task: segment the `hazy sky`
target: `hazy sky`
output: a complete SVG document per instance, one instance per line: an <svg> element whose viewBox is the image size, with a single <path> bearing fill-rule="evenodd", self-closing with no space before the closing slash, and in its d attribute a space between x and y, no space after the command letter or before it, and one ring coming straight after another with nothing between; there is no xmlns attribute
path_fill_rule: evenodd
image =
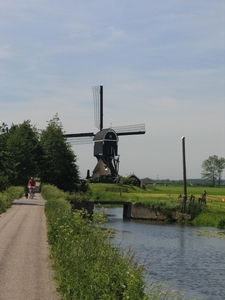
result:
<svg viewBox="0 0 225 300"><path fill-rule="evenodd" d="M39 129L46 129L47 123L57 112L66 133L95 132L92 86L104 85L104 127L125 125L146 123L146 134L139 136L121 136L119 140L120 168L120 175L124 176L131 172L142 178L146 177L164 179L182 179L182 144L181 137L185 135L187 178L201 178L201 163L210 156L225 157L225 0L153 0L114 0L110 1L46 0L0 0L0 123L17 124L29 119ZM93 170L97 161L93 154L93 144L73 146L81 176L85 178L87 169Z"/></svg>

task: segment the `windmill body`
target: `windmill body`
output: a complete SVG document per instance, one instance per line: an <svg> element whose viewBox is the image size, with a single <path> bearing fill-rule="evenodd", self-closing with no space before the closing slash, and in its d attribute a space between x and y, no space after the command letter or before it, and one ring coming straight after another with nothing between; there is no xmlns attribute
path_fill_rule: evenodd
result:
<svg viewBox="0 0 225 300"><path fill-rule="evenodd" d="M97 179L101 178L101 180L105 181L109 181L117 179L119 174L118 172L119 170L119 157L117 152L118 146L118 137L115 131L114 130L109 128L110 129L104 129L98 132L95 136L93 142L94 140L94 155L97 159L98 161L96 166L94 170L93 171L92 178Z"/></svg>
<svg viewBox="0 0 225 300"><path fill-rule="evenodd" d="M63 135L68 139L71 139L71 142L77 144L82 143L86 143L91 140L94 142L94 155L97 159L97 163L94 169L91 177L96 180L103 182L111 182L118 181L119 177L119 164L118 143L119 139L118 136L126 135L145 134L145 125L143 124L124 126L103 129L103 86L98 86L93 88L94 101L95 115L95 126L100 130L95 134L91 132L87 133L67 134ZM87 176L89 178L89 170Z"/></svg>

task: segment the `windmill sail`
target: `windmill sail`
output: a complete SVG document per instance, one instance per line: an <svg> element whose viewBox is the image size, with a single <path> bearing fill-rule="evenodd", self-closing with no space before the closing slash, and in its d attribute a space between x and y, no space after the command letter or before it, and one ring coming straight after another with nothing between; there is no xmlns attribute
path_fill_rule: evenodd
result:
<svg viewBox="0 0 225 300"><path fill-rule="evenodd" d="M103 86L94 86L93 88L92 86L94 104L94 125L100 132L103 128Z"/></svg>
<svg viewBox="0 0 225 300"><path fill-rule="evenodd" d="M138 124L123 126L113 127L113 129L117 134L119 136L126 135L130 135L145 134L145 125L143 122L142 124Z"/></svg>
<svg viewBox="0 0 225 300"><path fill-rule="evenodd" d="M64 134L65 139L69 139L71 144L73 145L88 144L92 143L93 141L94 133L92 132L88 132L90 133L78 133L68 134Z"/></svg>
<svg viewBox="0 0 225 300"><path fill-rule="evenodd" d="M68 135L64 135L65 138L70 140L68 141L73 145L90 144L94 143L93 142L93 138L94 134L93 136L89 135L85 136L87 135L77 136L71 136L74 134L70 134Z"/></svg>

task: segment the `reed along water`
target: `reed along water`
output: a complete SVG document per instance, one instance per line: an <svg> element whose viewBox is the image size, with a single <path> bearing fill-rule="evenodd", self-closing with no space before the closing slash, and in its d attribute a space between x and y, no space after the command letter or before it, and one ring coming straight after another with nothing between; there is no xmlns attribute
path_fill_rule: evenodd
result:
<svg viewBox="0 0 225 300"><path fill-rule="evenodd" d="M220 300L225 299L225 230L221 230L214 228L173 225L137 220L123 220L122 217L123 212L122 208L108 208L106 211L108 222L107 226L114 228L115 232L112 242L123 248L127 248L131 247L138 261L146 266L146 275L145 279L146 283L169 281L173 289L184 292L184 299L191 299L195 298L207 300Z"/></svg>

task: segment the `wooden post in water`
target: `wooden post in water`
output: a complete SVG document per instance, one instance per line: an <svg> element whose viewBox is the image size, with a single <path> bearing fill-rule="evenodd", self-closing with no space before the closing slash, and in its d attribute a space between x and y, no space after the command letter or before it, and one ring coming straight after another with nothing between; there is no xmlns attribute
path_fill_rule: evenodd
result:
<svg viewBox="0 0 225 300"><path fill-rule="evenodd" d="M182 207L182 211L185 212L187 196L187 190L186 173L186 164L185 147L185 138L183 135L182 140L182 145L183 161L183 187L184 193Z"/></svg>

